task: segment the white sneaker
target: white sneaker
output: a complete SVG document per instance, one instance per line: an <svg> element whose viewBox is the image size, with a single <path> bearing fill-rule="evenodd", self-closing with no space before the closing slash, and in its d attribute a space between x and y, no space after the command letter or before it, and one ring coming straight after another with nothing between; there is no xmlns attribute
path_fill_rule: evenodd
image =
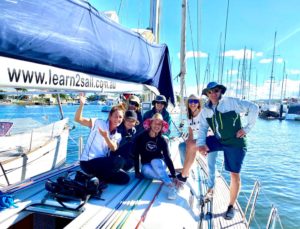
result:
<svg viewBox="0 0 300 229"><path fill-rule="evenodd" d="M175 200L177 197L177 190L175 186L173 186L169 188L168 195L168 199L171 200Z"/></svg>

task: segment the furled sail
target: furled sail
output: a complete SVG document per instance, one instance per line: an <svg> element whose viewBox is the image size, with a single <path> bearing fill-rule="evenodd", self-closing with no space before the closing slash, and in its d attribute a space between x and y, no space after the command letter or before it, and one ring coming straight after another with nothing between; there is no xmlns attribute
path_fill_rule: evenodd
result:
<svg viewBox="0 0 300 229"><path fill-rule="evenodd" d="M80 0L56 0L46 1L23 0L0 1L1 14L0 15L0 56L7 58L11 58L83 73L105 78L154 86L174 104L174 97L168 47L165 45L150 44L139 34L123 27L107 18L104 14L100 13L87 2ZM3 74L1 72L0 81L0 86L3 86L2 80ZM22 69L16 69L16 72L22 74ZM3 67L0 71L8 71ZM1 59L2 64L5 60Z"/></svg>

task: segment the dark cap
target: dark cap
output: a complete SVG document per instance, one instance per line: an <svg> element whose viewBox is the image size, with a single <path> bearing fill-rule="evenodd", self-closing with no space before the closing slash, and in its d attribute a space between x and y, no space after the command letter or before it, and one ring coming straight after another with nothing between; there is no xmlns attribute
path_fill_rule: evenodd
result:
<svg viewBox="0 0 300 229"><path fill-rule="evenodd" d="M126 119L130 119L135 120L137 125L139 124L138 118L137 117L137 113L135 111L131 110L127 110L125 113L124 119L125 118Z"/></svg>

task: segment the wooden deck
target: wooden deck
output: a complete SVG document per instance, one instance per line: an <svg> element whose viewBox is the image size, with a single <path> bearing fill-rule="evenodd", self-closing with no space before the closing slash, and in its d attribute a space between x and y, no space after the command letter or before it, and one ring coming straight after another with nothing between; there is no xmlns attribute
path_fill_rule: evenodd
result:
<svg viewBox="0 0 300 229"><path fill-rule="evenodd" d="M229 187L225 179L216 171L216 178L213 198L212 203L207 203L204 210L206 217L204 217L204 222L205 226L202 228L233 228L240 229L247 228L247 223L244 219L244 215L243 211L237 202L234 207L236 211L235 217L231 220L225 220L224 217L229 201ZM200 174L201 180L202 185L203 193L206 193L207 189L207 166L206 159L202 155L198 155L196 162L200 165L201 169L201 176ZM211 217L210 215L211 212Z"/></svg>

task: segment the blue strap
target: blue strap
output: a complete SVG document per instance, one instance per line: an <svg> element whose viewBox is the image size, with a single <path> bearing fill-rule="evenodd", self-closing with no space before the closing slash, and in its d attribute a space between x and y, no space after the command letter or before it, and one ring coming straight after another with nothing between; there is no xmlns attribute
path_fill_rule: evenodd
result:
<svg viewBox="0 0 300 229"><path fill-rule="evenodd" d="M14 200L12 196L13 195L0 195L0 210L2 210L6 208L14 207L16 208L19 207L15 205Z"/></svg>

